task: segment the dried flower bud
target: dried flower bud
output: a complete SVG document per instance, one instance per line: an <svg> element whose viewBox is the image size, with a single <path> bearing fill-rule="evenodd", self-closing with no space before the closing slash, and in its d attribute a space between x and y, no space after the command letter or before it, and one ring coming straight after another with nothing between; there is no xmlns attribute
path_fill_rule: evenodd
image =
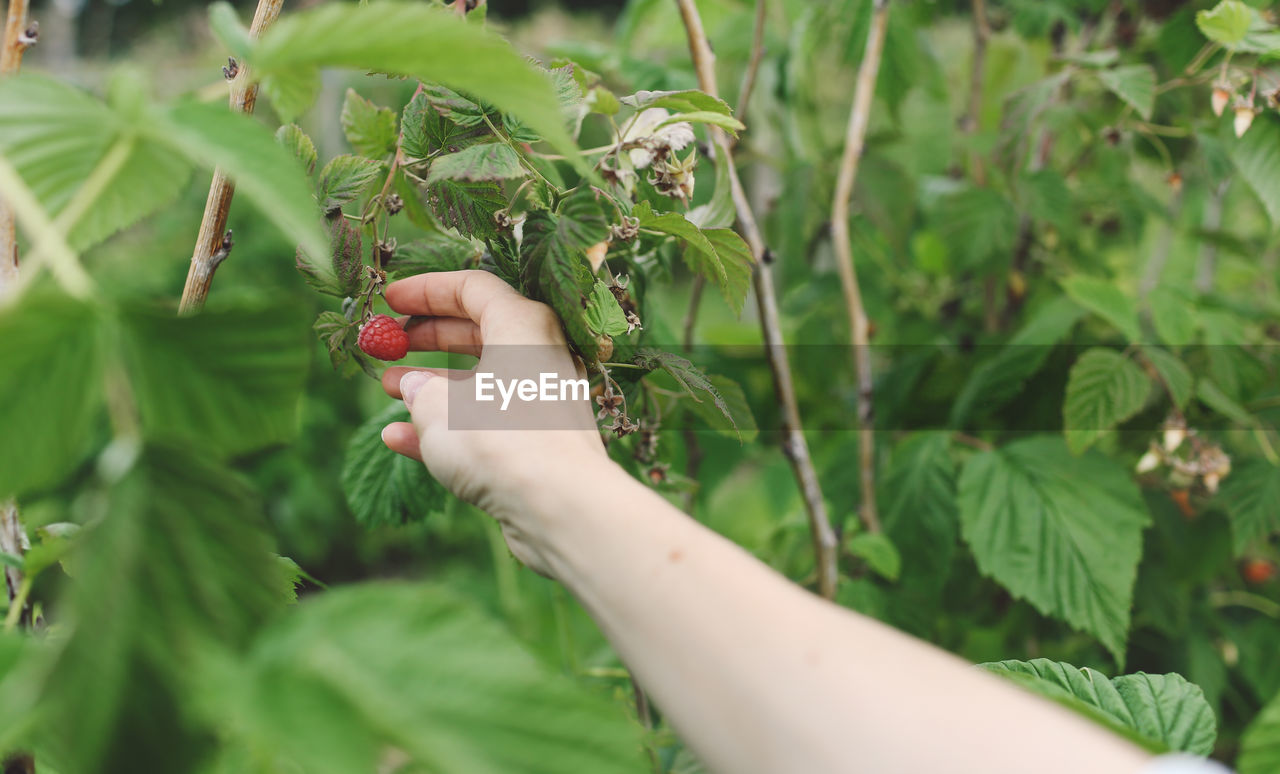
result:
<svg viewBox="0 0 1280 774"><path fill-rule="evenodd" d="M1104 139L1109 145L1114 146L1118 145L1121 141L1123 136L1120 130L1115 127L1108 127L1103 130L1102 134Z"/></svg>
<svg viewBox="0 0 1280 774"><path fill-rule="evenodd" d="M686 202L690 200L694 191L694 169L696 165L696 151L684 160L666 160L654 162L652 168L654 174L649 177L648 181L661 194Z"/></svg>
<svg viewBox="0 0 1280 774"><path fill-rule="evenodd" d="M392 217L404 209L404 200L398 194L392 193L383 200L383 205L388 215Z"/></svg>
<svg viewBox="0 0 1280 774"><path fill-rule="evenodd" d="M634 311L627 310L625 314L628 326L627 334L628 334L637 329L644 329L640 319Z"/></svg>
<svg viewBox="0 0 1280 774"><path fill-rule="evenodd" d="M634 423L626 415L621 415L616 417L614 422L609 429L619 438L634 432L640 429L639 425Z"/></svg>
<svg viewBox="0 0 1280 774"><path fill-rule="evenodd" d="M1232 94L1228 89L1221 85L1216 85L1213 90L1211 100L1211 105L1215 116L1221 116L1230 100Z"/></svg>
<svg viewBox="0 0 1280 774"><path fill-rule="evenodd" d="M1250 105L1239 105L1235 107L1234 130L1237 137L1242 137L1248 130L1252 124L1256 114L1255 109Z"/></svg>
<svg viewBox="0 0 1280 774"><path fill-rule="evenodd" d="M669 465L665 464L658 464L649 468L646 472L647 477L654 486L662 485L667 480Z"/></svg>
<svg viewBox="0 0 1280 774"><path fill-rule="evenodd" d="M1173 192L1177 193L1181 191L1183 184L1183 176L1176 170L1169 172L1166 178L1166 183Z"/></svg>
<svg viewBox="0 0 1280 774"><path fill-rule="evenodd" d="M24 48L32 46L38 42L39 34L39 25L37 21L31 21L24 31L20 32L17 40L18 44Z"/></svg>
<svg viewBox="0 0 1280 774"><path fill-rule="evenodd" d="M621 223L610 227L610 236L613 241L629 242L633 240L638 236L639 230L639 222L638 218L624 216Z"/></svg>
<svg viewBox="0 0 1280 774"><path fill-rule="evenodd" d="M494 213L493 218L496 229L501 232L505 232L513 230L514 222L507 210L501 209Z"/></svg>
<svg viewBox="0 0 1280 774"><path fill-rule="evenodd" d="M1145 453L1138 462L1135 469L1137 474L1143 474L1151 472L1158 468L1161 459L1154 449Z"/></svg>
<svg viewBox="0 0 1280 774"><path fill-rule="evenodd" d="M234 79L238 76L240 69L238 62L234 57L228 57L226 65L222 67L222 73L225 79L229 81Z"/></svg>
<svg viewBox="0 0 1280 774"><path fill-rule="evenodd" d="M608 417L617 417L624 400L623 396L615 394L610 395L602 394L596 397L596 403L601 407L595 418L599 420Z"/></svg>

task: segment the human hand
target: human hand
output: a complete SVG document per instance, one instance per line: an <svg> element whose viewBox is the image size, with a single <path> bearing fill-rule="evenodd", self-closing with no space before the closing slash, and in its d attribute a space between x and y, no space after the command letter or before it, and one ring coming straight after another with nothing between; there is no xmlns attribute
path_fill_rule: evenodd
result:
<svg viewBox="0 0 1280 774"><path fill-rule="evenodd" d="M502 280L481 270L428 273L389 284L385 292L386 303L398 313L428 318L408 326L411 350L456 352L480 357L474 370L388 368L382 379L387 394L405 400L414 421L389 424L382 432L383 441L392 450L425 463L430 472L456 495L488 512L498 520L514 554L533 569L548 575L547 551L555 529L556 507L537 508L538 500L557 487L571 487L591 470L610 465L593 418L589 400L545 401L476 402L476 374L491 374L507 383L519 378L538 379L541 374L555 374L562 379L583 378L567 348L559 320L549 307L521 296Z"/></svg>

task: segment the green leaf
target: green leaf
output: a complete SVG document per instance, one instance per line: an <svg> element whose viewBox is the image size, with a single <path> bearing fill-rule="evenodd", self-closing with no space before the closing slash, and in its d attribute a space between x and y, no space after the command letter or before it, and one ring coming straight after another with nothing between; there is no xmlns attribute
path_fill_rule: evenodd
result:
<svg viewBox="0 0 1280 774"><path fill-rule="evenodd" d="M317 161L317 152L312 139L295 124L288 124L280 127L276 133L277 142L289 150L300 163L308 175L313 174Z"/></svg>
<svg viewBox="0 0 1280 774"><path fill-rule="evenodd" d="M359 427L353 435L348 445L341 475L341 483L349 507L358 520L367 527L403 524L421 520L442 508L446 499L446 491L427 471L424 464L392 452L381 440L381 431L390 422L410 422L409 414L401 403L391 405Z"/></svg>
<svg viewBox="0 0 1280 774"><path fill-rule="evenodd" d="M420 239L398 246L386 268L397 278L401 278L434 271L451 271L478 266L481 250L472 242L438 231L429 232Z"/></svg>
<svg viewBox="0 0 1280 774"><path fill-rule="evenodd" d="M1207 377L1202 377L1196 383L1196 397L1204 404L1220 414L1243 426L1253 427L1258 424L1258 419L1246 409L1230 397L1211 379Z"/></svg>
<svg viewBox="0 0 1280 774"><path fill-rule="evenodd" d="M734 117L717 112L709 111L694 111L674 114L660 124L656 129L675 123L683 122L707 124L717 126L724 129L734 136L739 132L745 129L745 125Z"/></svg>
<svg viewBox="0 0 1280 774"><path fill-rule="evenodd" d="M971 187L946 196L939 201L933 216L934 224L940 235L952 247L961 268L978 271L991 271L1008 264L1017 230L1017 213L1005 196L989 188Z"/></svg>
<svg viewBox="0 0 1280 774"><path fill-rule="evenodd" d="M588 301L585 313L587 325L595 332L613 337L627 334L630 330L626 317L617 299L606 283L597 280Z"/></svg>
<svg viewBox="0 0 1280 774"><path fill-rule="evenodd" d="M688 407L714 431L721 435L737 440L741 443L751 443L758 435L758 427L742 387L732 379L714 374L707 376L713 390L720 395L720 402L704 400L690 403Z"/></svg>
<svg viewBox="0 0 1280 774"><path fill-rule="evenodd" d="M299 245L320 271L328 271L328 240L320 224L319 214L310 195L311 186L299 165L288 151L275 142L271 132L244 115L227 111L224 106L196 103L181 103L160 116L152 117L147 124L150 138L157 143L166 143L208 169L218 168L235 180L237 201L249 201L293 243Z"/></svg>
<svg viewBox="0 0 1280 774"><path fill-rule="evenodd" d="M71 248L83 251L172 201L185 186L190 174L190 163L166 143L139 142L150 121L139 116L118 112L82 91L41 76L25 75L0 82L0 152L10 161L46 212L56 216ZM97 176L97 190L89 190L84 184ZM66 211L76 198L74 217Z"/></svg>
<svg viewBox="0 0 1280 774"><path fill-rule="evenodd" d="M742 239L729 229L702 230L677 212L655 213L646 200L640 203L631 214L639 220L640 227L676 237L685 245L683 256L690 269L717 285L737 315L741 312L749 286L754 262L752 254Z"/></svg>
<svg viewBox="0 0 1280 774"><path fill-rule="evenodd" d="M1054 346L1068 335L1083 314L1079 307L1066 298L1058 297L1044 307L992 357L979 364L965 383L952 408L950 420L953 426L963 426L975 408L980 406L987 411L994 412L1019 393L1028 379L1041 368Z"/></svg>
<svg viewBox="0 0 1280 774"><path fill-rule="evenodd" d="M956 501L956 469L950 453L950 434L945 432L923 432L911 436L895 449L884 473L882 509L882 521L885 533L898 549L911 560L904 569L902 583L926 599L934 599L941 590L949 573L958 533L958 515Z"/></svg>
<svg viewBox="0 0 1280 774"><path fill-rule="evenodd" d="M726 102L697 90L682 90L680 91L639 91L634 94L619 98L620 103L642 110L649 108L662 108L681 113L714 113L725 116L733 116L733 111Z"/></svg>
<svg viewBox="0 0 1280 774"><path fill-rule="evenodd" d="M1064 430L1068 446L1075 455L1081 453L1106 432L1139 412L1151 397L1152 381L1138 364L1121 353L1106 348L1093 348L1084 352L1076 361L1069 374L1063 410Z"/></svg>
<svg viewBox="0 0 1280 774"><path fill-rule="evenodd" d="M590 189L583 187L566 197L558 214L537 210L529 215L524 225L521 252L524 261L523 274L526 285L534 291L534 297L550 305L559 315L571 342L589 359L594 358L598 346L595 335L587 323L584 308L584 297L593 285L585 257L585 249L607 239L608 223L598 202Z"/></svg>
<svg viewBox="0 0 1280 774"><path fill-rule="evenodd" d="M461 127L475 127L483 123L486 116L492 111L451 89L437 84L423 84L421 96L441 115L447 120Z"/></svg>
<svg viewBox="0 0 1280 774"><path fill-rule="evenodd" d="M731 228L737 219L736 209L732 196L732 188L729 164L715 164L715 187L712 197L707 203L694 208L688 215L688 220L703 229Z"/></svg>
<svg viewBox="0 0 1280 774"><path fill-rule="evenodd" d="M1028 662L1012 660L979 665L984 669L1010 678L1039 694L1090 717L1155 752L1171 751L1205 755L1211 752L1216 735L1216 718L1201 689L1178 674L1153 675L1140 672L1109 679L1096 671L1046 659L1035 659Z"/></svg>
<svg viewBox="0 0 1280 774"><path fill-rule="evenodd" d="M223 311L206 311L194 316L175 318L169 313L134 308L120 312L123 354L129 381L145 431L150 438L188 439L216 455L236 455L292 439L296 431L298 402L301 396L310 357L303 309L293 306L274 304Z"/></svg>
<svg viewBox="0 0 1280 774"><path fill-rule="evenodd" d="M1239 0L1222 0L1212 10L1200 10L1196 15L1196 23L1202 33L1210 40L1231 49L1244 40L1254 20L1255 10Z"/></svg>
<svg viewBox="0 0 1280 774"><path fill-rule="evenodd" d="M402 116L403 141L402 147L407 157L413 159L427 159L440 152L456 152L469 145L492 136L484 126L478 129L461 126L443 115L440 108L431 99L431 91L425 86L424 91L416 95L406 107Z"/></svg>
<svg viewBox="0 0 1280 774"><path fill-rule="evenodd" d="M521 119L584 172L589 171L564 127L560 106L549 78L522 58L501 38L448 12L416 3L375 2L359 7L338 3L287 15L261 37L250 61L262 75L295 78L323 67L345 67L410 76L465 92Z"/></svg>
<svg viewBox="0 0 1280 774"><path fill-rule="evenodd" d="M1230 156L1240 174L1256 194L1267 212L1273 229L1280 225L1280 120L1266 112L1256 117L1249 131L1230 147Z"/></svg>
<svg viewBox="0 0 1280 774"><path fill-rule="evenodd" d="M316 197L325 213L329 213L362 197L370 187L382 174L383 166L381 162L352 155L339 155L330 160L321 171L316 187Z"/></svg>
<svg viewBox="0 0 1280 774"><path fill-rule="evenodd" d="M1177 347L1194 343L1196 330L1198 326L1195 305L1182 293L1163 284L1152 289L1147 299L1151 314L1151 320L1156 332L1165 344Z"/></svg>
<svg viewBox="0 0 1280 774"><path fill-rule="evenodd" d="M77 582L71 586L69 603L59 606L64 642L41 696L40 715L51 759L65 761L68 770L93 774L133 770L192 771L205 752L211 730L193 723L190 715L191 681L198 658L215 651L234 659L260 625L284 605L278 591L286 577L260 524L260 509L240 480L182 447L150 446L141 449L118 483L98 498L104 517L82 532L74 552Z"/></svg>
<svg viewBox="0 0 1280 774"><path fill-rule="evenodd" d="M1170 395L1172 403L1179 409L1184 409L1192 396L1193 386L1193 378L1188 368L1175 356L1165 350L1155 347L1143 347L1141 351L1143 355L1154 369L1162 385L1162 391Z"/></svg>
<svg viewBox="0 0 1280 774"><path fill-rule="evenodd" d="M890 581L896 581L900 575L902 561L897 549L889 538L882 533L862 533L855 536L845 544L850 554L863 560L873 572Z"/></svg>
<svg viewBox="0 0 1280 774"><path fill-rule="evenodd" d="M1070 298L1091 312L1101 317L1121 332L1130 343L1139 343L1141 337L1135 302L1121 290L1114 282L1094 277L1082 275L1074 275L1061 282L1063 288Z"/></svg>
<svg viewBox="0 0 1280 774"><path fill-rule="evenodd" d="M1098 71L1098 76L1104 86L1132 108L1145 120L1150 120L1155 102L1157 77L1154 69L1148 65L1121 66L1114 69Z"/></svg>
<svg viewBox="0 0 1280 774"><path fill-rule="evenodd" d="M1237 774L1270 774L1280 769L1280 694L1268 703L1247 727L1241 739L1239 756L1236 762Z"/></svg>
<svg viewBox="0 0 1280 774"><path fill-rule="evenodd" d="M248 56L252 48L252 41L248 30L240 21L233 6L226 2L217 2L209 5L209 21L210 27L215 36L228 50L234 56L242 59Z"/></svg>
<svg viewBox="0 0 1280 774"><path fill-rule="evenodd" d="M255 747L313 774L339 774L375 770L384 748L396 748L425 770L447 772L555 774L637 774L641 771L639 730L617 703L588 691L537 663L503 627L437 587L419 585L365 584L326 593L300 604L291 614L266 632L235 679L240 703L231 711L237 731Z"/></svg>
<svg viewBox="0 0 1280 774"><path fill-rule="evenodd" d="M62 296L30 292L17 303L0 308L0 372L10 376L0 380L0 473L0 499L49 487L63 479L84 456L94 435L95 421L102 407L102 359L101 322L93 308Z"/></svg>
<svg viewBox="0 0 1280 774"><path fill-rule="evenodd" d="M281 121L292 121L304 115L315 103L323 87L322 80L318 71L306 68L296 68L267 74L260 81L260 94L271 104Z"/></svg>
<svg viewBox="0 0 1280 774"><path fill-rule="evenodd" d="M1218 498L1231 520L1236 556L1242 556L1252 544L1265 539L1280 529L1280 470L1261 458L1242 463L1223 479L1221 491Z"/></svg>
<svg viewBox="0 0 1280 774"><path fill-rule="evenodd" d="M702 403L708 400L737 430L737 424L728 404L715 385L704 372L687 359L673 353L646 348L638 351L633 362L643 368L651 370L660 369L670 375L695 403Z"/></svg>
<svg viewBox="0 0 1280 774"><path fill-rule="evenodd" d="M382 161L395 153L398 141L396 115L390 109L378 106L358 94L354 89L348 88L340 116L342 128L349 144L357 155Z"/></svg>
<svg viewBox="0 0 1280 774"><path fill-rule="evenodd" d="M507 144L500 142L473 145L458 152L437 157L431 164L428 179L429 185L441 180L492 181L526 176L528 172L523 165L519 154Z"/></svg>
<svg viewBox="0 0 1280 774"><path fill-rule="evenodd" d="M973 456L965 466L959 482L960 520L963 534L982 573L995 579L1015 596L1029 601L1036 609L1097 637L1122 666L1135 578L1142 549L1142 532L1149 520L1138 490L1120 466L1094 451L1079 457L1073 456L1060 438L1033 437Z"/></svg>
<svg viewBox="0 0 1280 774"><path fill-rule="evenodd" d="M497 235L494 219L495 214L507 206L507 200L499 186L492 182L474 182L447 180L440 180L426 188L426 200L428 208L443 225L454 229L461 234L482 239Z"/></svg>

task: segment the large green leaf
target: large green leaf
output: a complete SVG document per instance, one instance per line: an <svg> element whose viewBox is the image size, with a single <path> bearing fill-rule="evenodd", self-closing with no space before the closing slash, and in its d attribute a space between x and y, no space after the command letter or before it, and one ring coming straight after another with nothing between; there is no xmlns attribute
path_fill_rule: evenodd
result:
<svg viewBox="0 0 1280 774"><path fill-rule="evenodd" d="M286 16L262 36L249 59L259 74L280 80L310 74L323 67L344 67L406 75L437 83L471 94L519 118L585 170L574 143L565 130L560 106L550 80L521 57L501 38L452 14L423 4L374 2L361 7L348 4L330 4Z"/></svg>
<svg viewBox="0 0 1280 774"><path fill-rule="evenodd" d="M935 228L952 249L962 269L978 271L993 271L999 267L1008 265L1017 228L1017 215L1012 205L1004 195L990 188L972 187L943 196L937 204L932 219Z"/></svg>
<svg viewBox="0 0 1280 774"><path fill-rule="evenodd" d="M198 658L211 651L235 652L246 645L258 625L283 605L285 570L272 553L269 540L259 526L256 504L236 478L183 448L163 446L135 450L117 449L117 464L132 452L138 455L96 508L106 508L99 523L83 531L74 554L76 578L62 624L71 628L41 699L45 742L70 763L64 770L93 774L97 772L191 770L208 749L210 730L197 727L189 713L192 677Z"/></svg>
<svg viewBox="0 0 1280 774"><path fill-rule="evenodd" d="M1272 774L1280 769L1280 695L1276 695L1251 722L1241 739L1240 754L1235 765L1239 774Z"/></svg>
<svg viewBox="0 0 1280 774"><path fill-rule="evenodd" d="M651 349L643 349L638 352L634 360L635 364L647 369L654 370L660 369L670 375L695 403L710 403L736 429L736 422L728 404L709 377L700 369L687 359L673 353Z"/></svg>
<svg viewBox="0 0 1280 774"><path fill-rule="evenodd" d="M341 208L365 195L382 175L384 166L381 162L354 155L344 154L333 157L322 169L316 183L316 198L319 202L322 210L327 214Z"/></svg>
<svg viewBox="0 0 1280 774"><path fill-rule="evenodd" d="M481 182L458 181L445 179L438 181L425 189L425 195L427 206L441 224L453 228L464 236L481 238L497 235L493 216L507 205L507 200L498 184L489 181Z"/></svg>
<svg viewBox="0 0 1280 774"><path fill-rule="evenodd" d="M1103 85L1136 111L1145 120L1150 120L1154 108L1156 92L1156 73L1150 65L1133 65L1098 71L1098 75Z"/></svg>
<svg viewBox="0 0 1280 774"><path fill-rule="evenodd" d="M400 750L429 771L475 774L617 774L641 771L639 729L616 704L545 670L502 627L447 593L430 586L380 584L340 589L306 602L262 637L238 677L239 705L230 712L235 731L257 749L273 758L277 756L312 774L349 774L354 771L373 771L386 745Z"/></svg>
<svg viewBox="0 0 1280 774"><path fill-rule="evenodd" d="M1084 352L1077 360L1070 371L1063 410L1064 430L1069 448L1078 455L1109 430L1139 412L1150 398L1153 383L1140 366L1127 356L1113 350L1102 348L1093 348Z"/></svg>
<svg viewBox="0 0 1280 774"><path fill-rule="evenodd" d="M1231 520L1236 555L1242 555L1254 542L1265 538L1280 529L1280 469L1264 460L1256 459L1245 462L1234 469L1223 481L1219 498Z"/></svg>
<svg viewBox="0 0 1280 774"><path fill-rule="evenodd" d="M1197 326L1196 310L1194 305L1184 293L1167 285L1159 285L1151 291L1146 299L1151 313L1151 320L1157 334L1168 345L1178 347L1194 343Z"/></svg>
<svg viewBox="0 0 1280 774"><path fill-rule="evenodd" d="M1074 457L1060 438L1033 437L973 456L964 467L959 486L961 532L971 548L980 570L1041 611L1096 636L1123 666L1133 588L1142 548L1142 533L1149 520L1138 491L1122 467L1096 452Z"/></svg>
<svg viewBox="0 0 1280 774"><path fill-rule="evenodd" d="M358 520L367 526L396 525L421 520L441 507L445 501L445 490L427 471L422 463L402 456L390 450L381 440L381 431L389 422L410 421L408 413L402 403L395 403L359 427L349 441L342 472L342 486L349 507Z"/></svg>
<svg viewBox="0 0 1280 774"><path fill-rule="evenodd" d="M234 455L291 439L297 424L297 409L310 359L304 310L277 304L253 308L203 312L199 315L174 319L170 314L134 308L120 314L122 346L129 382L144 427L150 437L189 439L218 454Z"/></svg>
<svg viewBox="0 0 1280 774"><path fill-rule="evenodd" d="M99 318L93 308L64 297L41 293L30 293L19 303L0 308L0 372L6 376L0 380L0 472L0 499L49 486L62 479L85 455L94 432L94 421L102 407L102 347Z"/></svg>
<svg viewBox="0 0 1280 774"><path fill-rule="evenodd" d="M1221 0L1212 10L1200 10L1196 15L1196 24L1204 35L1214 42L1232 49L1244 40L1254 20L1257 11L1239 0Z"/></svg>
<svg viewBox="0 0 1280 774"><path fill-rule="evenodd" d="M37 75L25 75L0 82L0 151L14 166L48 213L60 214L99 166L110 175L90 200L80 202L75 222L61 224L70 227L68 241L73 248L82 251L171 201L183 189L190 174L190 165L169 146L138 141L144 125L137 118L117 111L77 88Z"/></svg>
<svg viewBox="0 0 1280 774"><path fill-rule="evenodd" d="M1232 144L1230 152L1232 160L1240 174L1256 194L1266 210L1273 228L1280 224L1280 121L1267 112L1256 118L1250 130L1239 140Z"/></svg>
<svg viewBox="0 0 1280 774"><path fill-rule="evenodd" d="M1109 679L1096 671L1046 659L1035 659L1031 661L1005 661L979 665L988 670L1006 676L1038 693L1086 715L1157 752L1174 751L1205 755L1211 753L1216 735L1216 718L1201 689L1178 674L1152 675L1141 672Z"/></svg>
<svg viewBox="0 0 1280 774"><path fill-rule="evenodd" d="M1138 343L1141 338L1136 306L1135 302L1112 281L1084 275L1074 275L1062 281L1062 287L1071 299L1108 322L1120 331L1130 343Z"/></svg>

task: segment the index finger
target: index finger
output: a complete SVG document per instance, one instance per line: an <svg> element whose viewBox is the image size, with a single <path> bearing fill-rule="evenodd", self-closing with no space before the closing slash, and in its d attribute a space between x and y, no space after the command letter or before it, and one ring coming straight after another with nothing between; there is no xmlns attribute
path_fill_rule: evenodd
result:
<svg viewBox="0 0 1280 774"><path fill-rule="evenodd" d="M501 279L487 272L476 270L462 270L446 272L430 272L394 282L386 287L384 295L387 304L398 313L411 315L466 318L480 324L486 310L493 301L511 297L519 297L518 293Z"/></svg>

